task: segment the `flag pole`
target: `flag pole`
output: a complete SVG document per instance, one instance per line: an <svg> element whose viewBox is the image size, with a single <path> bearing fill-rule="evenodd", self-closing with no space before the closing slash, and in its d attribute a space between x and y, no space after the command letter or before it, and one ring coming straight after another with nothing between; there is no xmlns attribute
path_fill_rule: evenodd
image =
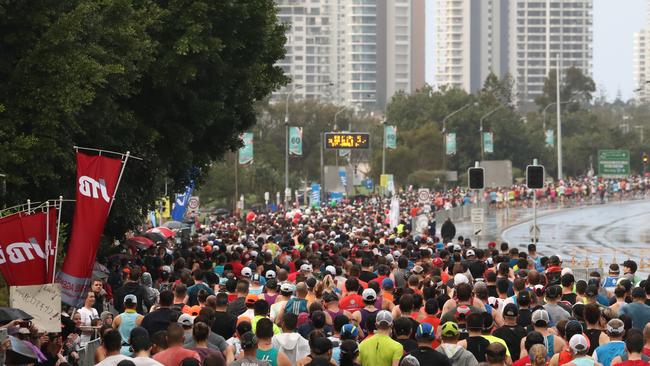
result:
<svg viewBox="0 0 650 366"><path fill-rule="evenodd" d="M113 204L115 200L115 196L120 184L126 164L130 156L130 151L127 151L125 155L123 155L122 167L121 168L117 183L115 188L113 194L109 208L108 214L109 212L109 215Z"/></svg>
<svg viewBox="0 0 650 366"><path fill-rule="evenodd" d="M49 262L51 242L50 234L49 230L50 218L50 202L46 200L46 231L45 252L46 254L44 260L45 258L45 265L46 273L45 277L47 282L47 280L49 272Z"/></svg>
<svg viewBox="0 0 650 366"><path fill-rule="evenodd" d="M59 209L57 223L57 232L56 236L57 244L57 249L55 249L53 265L53 268L52 283L54 283L56 276L56 270L55 272L58 252L58 246L60 245L59 240L60 228L61 216L62 210L63 196L59 196ZM48 259L49 257L49 251L48 253Z"/></svg>

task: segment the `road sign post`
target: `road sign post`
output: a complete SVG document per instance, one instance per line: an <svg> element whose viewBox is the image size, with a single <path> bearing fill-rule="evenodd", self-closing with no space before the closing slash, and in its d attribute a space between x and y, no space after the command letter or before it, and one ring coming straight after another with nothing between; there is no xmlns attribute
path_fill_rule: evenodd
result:
<svg viewBox="0 0 650 366"><path fill-rule="evenodd" d="M526 167L526 184L528 188L533 190L533 223L530 229L531 238L531 242L535 243L539 242L540 230L537 224L537 189L541 189L544 187L545 175L545 170L544 166L538 164L538 160L534 158L533 164Z"/></svg>
<svg viewBox="0 0 650 366"><path fill-rule="evenodd" d="M476 247L479 247L480 239L480 235L483 230L484 218L485 212L483 208L477 207L473 207L470 214L471 218L471 222L473 225L473 232L476 238Z"/></svg>
<svg viewBox="0 0 650 366"><path fill-rule="evenodd" d="M598 150L598 176L606 178L620 178L630 176L630 155L629 150Z"/></svg>

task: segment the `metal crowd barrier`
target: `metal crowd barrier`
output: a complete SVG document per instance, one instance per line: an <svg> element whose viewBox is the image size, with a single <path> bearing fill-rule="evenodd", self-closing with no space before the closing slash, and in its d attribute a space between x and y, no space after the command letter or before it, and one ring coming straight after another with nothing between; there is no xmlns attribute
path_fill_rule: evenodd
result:
<svg viewBox="0 0 650 366"><path fill-rule="evenodd" d="M101 339L96 339L87 343L85 347L81 349L78 353L80 358L78 363L82 366L91 366L95 364L94 359L95 353L97 349L100 345Z"/></svg>
<svg viewBox="0 0 650 366"><path fill-rule="evenodd" d="M434 212L436 217L436 221L439 226L448 218L450 218L452 222L459 222L469 220L471 216L471 212L472 208L482 208L486 210L488 209L489 203L487 202L483 202L476 204L472 204L455 207L448 210L442 209Z"/></svg>

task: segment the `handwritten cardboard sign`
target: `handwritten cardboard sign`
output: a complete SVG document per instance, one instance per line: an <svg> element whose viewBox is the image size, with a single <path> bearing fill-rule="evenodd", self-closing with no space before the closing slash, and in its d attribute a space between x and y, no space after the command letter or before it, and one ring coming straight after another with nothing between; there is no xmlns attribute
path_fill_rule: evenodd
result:
<svg viewBox="0 0 650 366"><path fill-rule="evenodd" d="M61 331L61 289L59 283L50 284L27 286L14 286L10 287L10 306L24 311L33 317L32 322L40 331L57 333Z"/></svg>

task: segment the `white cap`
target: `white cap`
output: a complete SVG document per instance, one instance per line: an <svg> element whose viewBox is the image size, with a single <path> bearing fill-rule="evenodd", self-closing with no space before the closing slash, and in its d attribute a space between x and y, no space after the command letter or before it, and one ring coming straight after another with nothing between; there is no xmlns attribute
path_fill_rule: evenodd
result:
<svg viewBox="0 0 650 366"><path fill-rule="evenodd" d="M337 275L336 274L336 268L334 267L335 266L330 265L326 266L325 271L330 273L333 276Z"/></svg>
<svg viewBox="0 0 650 366"><path fill-rule="evenodd" d="M531 323L534 325L539 321L543 321L548 325L550 321L549 315L547 311L543 309L538 309L532 313L531 319Z"/></svg>
<svg viewBox="0 0 650 366"><path fill-rule="evenodd" d="M385 257L387 261L387 262L391 263L394 262L394 258L392 254L388 253Z"/></svg>
<svg viewBox="0 0 650 366"><path fill-rule="evenodd" d="M568 273L571 274L573 274L572 269L567 267L563 268L561 272L561 276L563 276Z"/></svg>
<svg viewBox="0 0 650 366"><path fill-rule="evenodd" d="M300 271L310 272L314 269L312 269L312 265L307 263L305 263L300 266Z"/></svg>
<svg viewBox="0 0 650 366"><path fill-rule="evenodd" d="M265 275L266 278L269 279L273 279L277 276L275 271L273 270L268 270Z"/></svg>
<svg viewBox="0 0 650 366"><path fill-rule="evenodd" d="M585 337L581 334L576 334L571 337L571 338L569 342L570 347L575 353L587 351L589 347L588 343Z"/></svg>
<svg viewBox="0 0 650 366"><path fill-rule="evenodd" d="M280 291L286 293L293 293L295 289L295 286L287 281L280 286Z"/></svg>
<svg viewBox="0 0 650 366"><path fill-rule="evenodd" d="M393 255L394 258L399 258L401 254L399 251L395 250L392 255Z"/></svg>
<svg viewBox="0 0 650 366"><path fill-rule="evenodd" d="M461 273L457 273L454 277L454 286L458 286L460 284L465 283L469 283L469 279L465 275Z"/></svg>
<svg viewBox="0 0 650 366"><path fill-rule="evenodd" d="M462 251L462 247L458 244L454 244L453 246L453 250L456 251Z"/></svg>
<svg viewBox="0 0 650 366"><path fill-rule="evenodd" d="M250 278L252 275L252 271L250 267L244 267L241 271L241 275L244 277Z"/></svg>
<svg viewBox="0 0 650 366"><path fill-rule="evenodd" d="M186 313L180 315L177 321L177 323L182 325L183 326L189 326L189 327L193 326L194 321L194 317L188 314L184 314Z"/></svg>
<svg viewBox="0 0 650 366"><path fill-rule="evenodd" d="M362 297L364 301L373 301L377 299L377 295L375 291L371 288L368 288L364 290L362 294Z"/></svg>
<svg viewBox="0 0 650 366"><path fill-rule="evenodd" d="M385 323L388 325L392 324L393 320L392 316L390 312L385 310L382 310L377 313L376 320L376 324Z"/></svg>
<svg viewBox="0 0 650 366"><path fill-rule="evenodd" d="M466 257L475 256L475 254L474 250L470 249L466 251Z"/></svg>

